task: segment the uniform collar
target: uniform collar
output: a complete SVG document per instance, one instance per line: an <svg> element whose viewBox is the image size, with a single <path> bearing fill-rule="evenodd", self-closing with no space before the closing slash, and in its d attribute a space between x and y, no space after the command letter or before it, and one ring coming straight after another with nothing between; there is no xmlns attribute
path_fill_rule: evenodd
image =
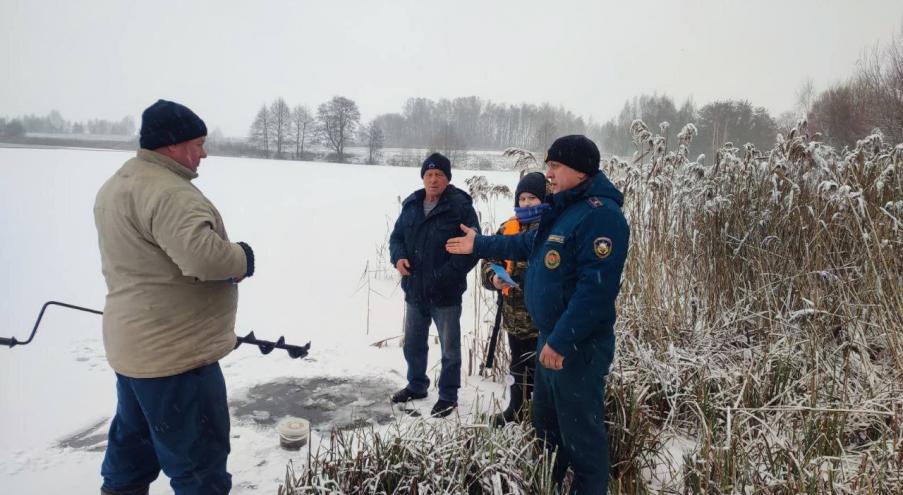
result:
<svg viewBox="0 0 903 495"><path fill-rule="evenodd" d="M572 188L552 195L549 202L552 206L553 210L560 210L565 208L571 204L582 198L590 187L593 181L593 177L590 177L583 181L583 182Z"/></svg>

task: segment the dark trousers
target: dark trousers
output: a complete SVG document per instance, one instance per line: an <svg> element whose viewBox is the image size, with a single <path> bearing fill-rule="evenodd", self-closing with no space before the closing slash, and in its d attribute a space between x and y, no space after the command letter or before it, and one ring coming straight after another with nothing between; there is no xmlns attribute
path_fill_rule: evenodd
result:
<svg viewBox="0 0 903 495"><path fill-rule="evenodd" d="M460 327L461 305L442 307L421 308L407 302L404 326L404 339L403 352L408 367L407 371L408 389L418 393L427 393L430 382L427 373L429 329L431 321L435 323L439 336L441 352L441 370L437 385L439 390L439 399L456 403L461 380L461 350Z"/></svg>
<svg viewBox="0 0 903 495"><path fill-rule="evenodd" d="M608 432L604 420L604 382L608 370L602 347L591 341L581 343L579 350L565 360L563 370L549 370L541 365L537 366L533 399L533 422L538 438L543 439L549 452L557 449L557 460L554 473L557 482L562 480L569 465L575 474L570 494L591 495L606 494L609 476ZM538 340L536 351L538 355L545 343L547 336L541 336Z"/></svg>
<svg viewBox="0 0 903 495"><path fill-rule="evenodd" d="M524 403L532 396L533 381L537 360L536 350L537 338L533 337L520 338L508 334L508 340L511 356L510 373L514 380L510 388L510 395L509 404L504 414L508 420L519 419Z"/></svg>
<svg viewBox="0 0 903 495"><path fill-rule="evenodd" d="M107 447L101 471L104 482L102 491L113 494L140 491L157 478L161 469L171 480L171 486L176 495L227 494L231 488L231 476L226 470L227 459L230 449L229 438L230 422L224 378L218 362L170 377L143 379L130 378L117 374L117 411L110 428Z"/></svg>

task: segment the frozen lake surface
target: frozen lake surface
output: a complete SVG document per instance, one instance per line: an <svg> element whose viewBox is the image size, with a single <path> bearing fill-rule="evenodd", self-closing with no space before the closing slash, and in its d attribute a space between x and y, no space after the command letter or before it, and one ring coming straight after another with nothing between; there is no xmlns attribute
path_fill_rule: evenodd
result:
<svg viewBox="0 0 903 495"><path fill-rule="evenodd" d="M311 419L313 448L330 429L386 424L402 414L389 406L387 394L404 385L405 364L397 340L403 320L403 296L393 272L370 274L369 320L365 269L389 269L388 255L379 253L399 210L399 200L421 186L419 169L212 157L202 162L196 184L221 211L231 240L248 242L256 251L257 274L241 284L236 333L244 335L253 330L258 338L274 340L283 335L290 344L313 343L308 359L293 360L280 350L263 357L256 348L241 346L222 361L232 412L232 452L229 463L236 493L273 493L291 459L297 466L306 463L307 451L281 451L273 424L287 414ZM99 473L109 421L115 410L115 378L104 357L99 316L51 306L32 345L0 350L0 485L8 493L33 493L65 487L71 493L95 493L101 484ZM43 303L50 299L102 310L105 287L101 272L92 208L97 188L134 153L93 150L0 148L0 264L0 336L25 340ZM462 422L503 388L477 376L464 376L459 411ZM452 183L466 190L465 178L478 174L514 189L517 173L454 170ZM472 274L461 319L465 343L482 317L474 314ZM495 225L511 214L510 200L502 199L494 215L484 206L484 223ZM438 346L431 340L430 373L438 374ZM150 493L172 493L163 474ZM435 389L419 406L426 411L437 397ZM386 346L370 345L386 338Z"/></svg>

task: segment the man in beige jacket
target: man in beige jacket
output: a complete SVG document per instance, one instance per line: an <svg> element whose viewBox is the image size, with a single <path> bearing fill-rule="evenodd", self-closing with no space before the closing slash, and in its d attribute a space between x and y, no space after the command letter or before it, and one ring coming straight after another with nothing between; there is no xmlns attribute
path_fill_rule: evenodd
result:
<svg viewBox="0 0 903 495"><path fill-rule="evenodd" d="M225 468L229 451L229 418L224 379L218 362L236 346L234 327L237 305L237 283L254 273L254 254L247 244L229 242L219 211L192 183L201 160L206 157L204 143L207 132L204 122L187 107L161 99L143 112L138 154L129 160L99 189L94 209L103 271L108 290L103 319L103 335L107 359L117 375L117 411L111 425L102 471L104 494L146 494L162 468L177 495L229 493L232 478Z"/></svg>

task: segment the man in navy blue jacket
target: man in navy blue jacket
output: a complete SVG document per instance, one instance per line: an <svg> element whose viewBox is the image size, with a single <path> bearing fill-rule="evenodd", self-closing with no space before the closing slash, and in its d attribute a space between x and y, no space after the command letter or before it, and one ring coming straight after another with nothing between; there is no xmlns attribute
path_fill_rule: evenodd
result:
<svg viewBox="0 0 903 495"><path fill-rule="evenodd" d="M546 156L547 172L554 194L549 201L552 208L542 217L538 230L515 236L479 236L471 229L461 226L467 235L449 240L446 247L450 253L475 255L480 258L528 259L529 263L525 279L525 299L528 310L539 331L537 353L541 366L537 367L533 400L533 422L538 436L544 440L547 448L559 452L554 475L559 482L570 465L575 475L570 493L589 494L606 493L609 474L608 439L604 420L604 381L614 355L615 302L628 249L629 227L621 210L623 196L599 169L600 155L597 146L585 136L573 135L560 138L553 143Z"/></svg>
<svg viewBox="0 0 903 495"><path fill-rule="evenodd" d="M424 161L421 170L424 188L414 192L403 202L401 211L390 237L390 251L391 261L401 275L406 304L405 329L403 352L407 363L408 386L392 395L391 402L400 403L426 397L430 382L426 374L428 350L428 331L431 321L435 322L439 334L442 355L440 376L438 382L439 398L432 410L433 417L445 417L456 408L461 366L460 325L462 295L467 288L466 275L475 266L477 259L473 256L449 254L445 248L446 241L459 233L459 224L478 229L478 220L469 195L449 183L451 178L451 164L447 157L435 152Z"/></svg>

